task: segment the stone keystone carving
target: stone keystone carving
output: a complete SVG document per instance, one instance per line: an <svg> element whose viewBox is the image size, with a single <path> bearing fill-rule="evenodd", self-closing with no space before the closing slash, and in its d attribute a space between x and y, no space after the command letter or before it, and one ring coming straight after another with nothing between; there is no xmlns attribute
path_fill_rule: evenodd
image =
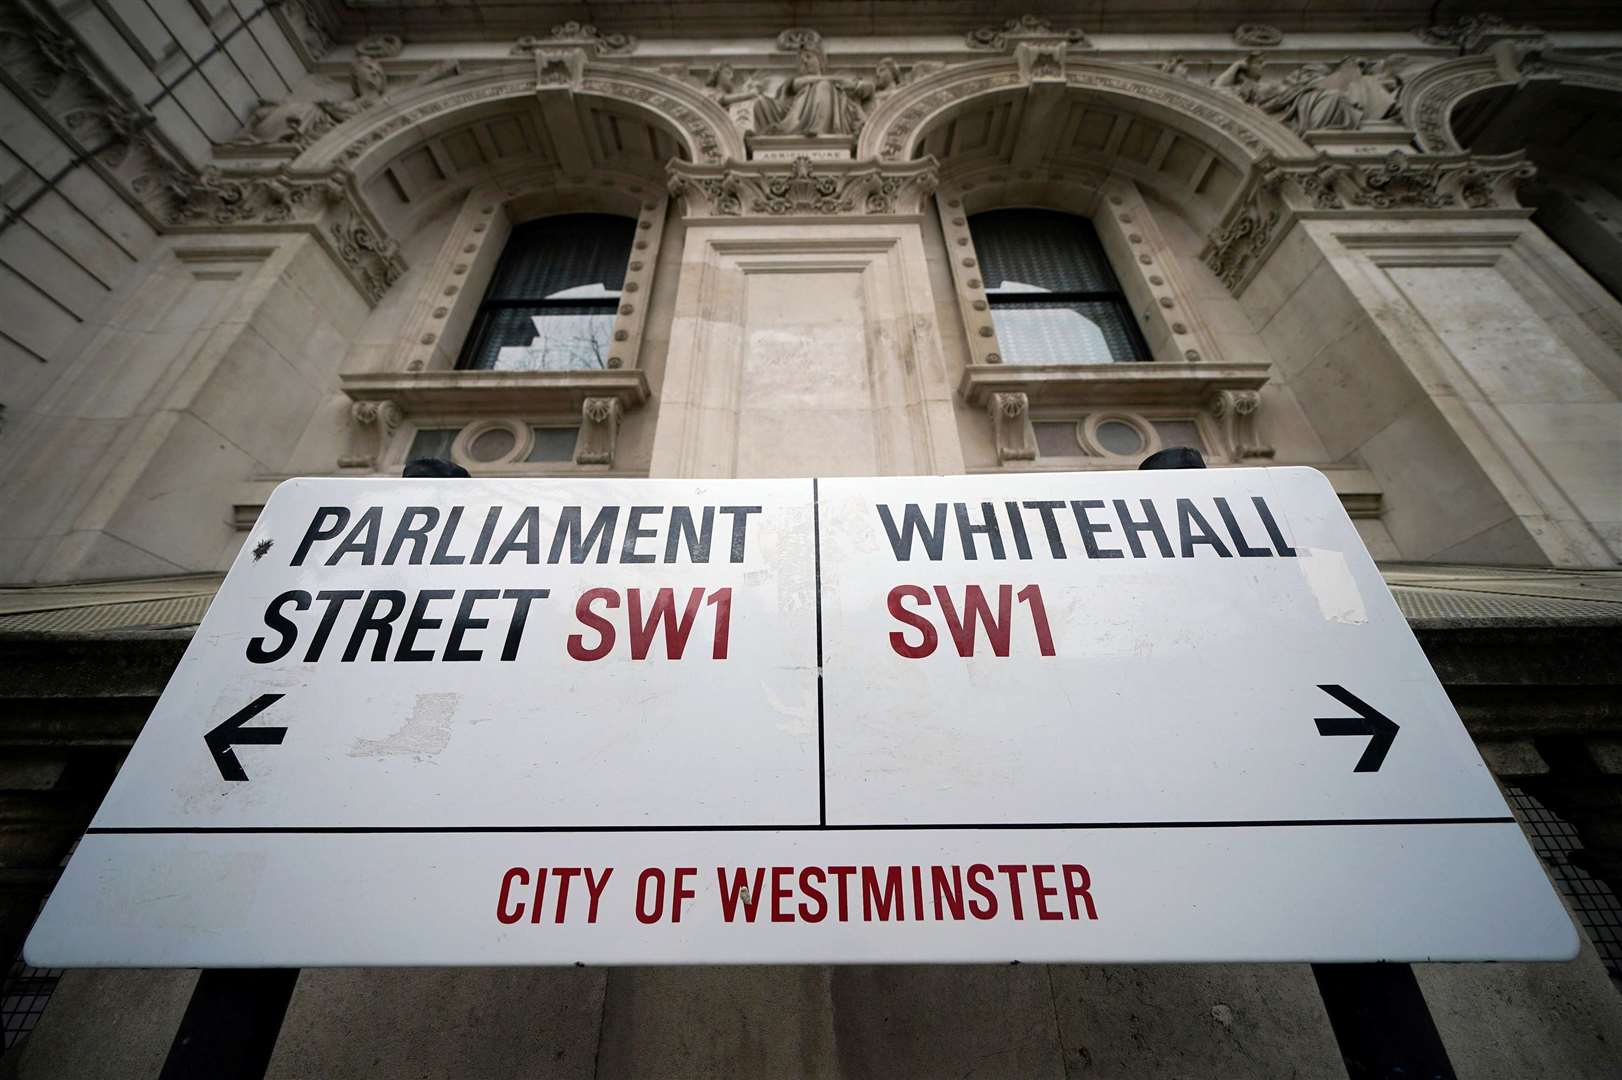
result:
<svg viewBox="0 0 1622 1080"><path fill-rule="evenodd" d="M1008 51L1023 41L1039 40L1044 41L1061 40L1074 47L1085 49L1093 47L1081 28L1055 30L1046 18L1028 14L1004 22L1001 26L988 25L969 32L964 39L968 48L980 50Z"/></svg>
<svg viewBox="0 0 1622 1080"><path fill-rule="evenodd" d="M570 21L552 27L548 37L528 35L518 38L511 51L511 55L522 55L541 49L552 49L572 46L584 48L596 56L627 55L635 51L638 43L635 36L622 33L603 34L593 25Z"/></svg>
<svg viewBox="0 0 1622 1080"><path fill-rule="evenodd" d="M688 218L763 216L853 216L920 213L923 201L937 187L938 173L934 159L882 165L876 162L817 161L801 156L785 171L776 163L751 163L728 166L706 166L674 161L669 164L670 192L683 199Z"/></svg>
<svg viewBox="0 0 1622 1080"><path fill-rule="evenodd" d="M1034 430L1029 415L1028 395L1023 392L995 392L988 395L987 410L992 421L994 440L1000 465L1012 461L1031 461L1036 459L1037 453Z"/></svg>

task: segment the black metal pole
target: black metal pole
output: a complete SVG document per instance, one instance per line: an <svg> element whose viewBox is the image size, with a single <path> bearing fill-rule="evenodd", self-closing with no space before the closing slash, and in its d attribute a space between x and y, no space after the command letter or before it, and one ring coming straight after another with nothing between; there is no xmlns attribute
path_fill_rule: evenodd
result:
<svg viewBox="0 0 1622 1080"><path fill-rule="evenodd" d="M1350 1080L1456 1080L1454 1072L1411 967L1407 964L1358 963L1354 964L1315 964L1311 966Z"/></svg>
<svg viewBox="0 0 1622 1080"><path fill-rule="evenodd" d="M300 969L207 969L201 973L162 1070L159 1080L262 1080L281 1029L284 1018Z"/></svg>

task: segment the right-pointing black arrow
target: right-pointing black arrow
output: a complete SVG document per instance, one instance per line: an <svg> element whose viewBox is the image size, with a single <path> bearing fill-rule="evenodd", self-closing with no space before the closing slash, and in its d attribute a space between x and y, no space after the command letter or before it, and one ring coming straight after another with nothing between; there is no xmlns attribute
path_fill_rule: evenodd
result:
<svg viewBox="0 0 1622 1080"><path fill-rule="evenodd" d="M279 693L263 694L204 735L205 741L223 778L229 781L245 781L249 779L232 749L234 745L280 745L288 731L285 727L268 727L244 728L244 723L285 696Z"/></svg>
<svg viewBox="0 0 1622 1080"><path fill-rule="evenodd" d="M1377 710L1339 685L1321 683L1318 688L1359 714L1355 717L1329 719L1319 718L1315 720L1320 736L1348 736L1363 735L1372 736L1363 754L1354 768L1354 772L1374 772L1379 770L1399 730L1399 726Z"/></svg>

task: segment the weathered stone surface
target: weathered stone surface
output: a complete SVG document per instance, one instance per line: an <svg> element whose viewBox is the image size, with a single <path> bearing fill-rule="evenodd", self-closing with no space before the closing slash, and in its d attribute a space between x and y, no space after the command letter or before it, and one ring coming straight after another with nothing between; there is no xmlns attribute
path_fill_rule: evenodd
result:
<svg viewBox="0 0 1622 1080"><path fill-rule="evenodd" d="M596 1076L607 1078L658 1078L662 1080L715 1076L764 1077L780 1076L835 1077L833 1014L829 1003L829 969L818 967L693 967L612 969L608 974Z"/></svg>
<svg viewBox="0 0 1622 1080"><path fill-rule="evenodd" d="M192 993L198 972L186 969L163 971L133 969L76 971L65 974L56 987L44 1016L18 1047L0 1058L0 1075L11 1080L99 1080L110 1077L138 1080L158 1077Z"/></svg>
<svg viewBox="0 0 1622 1080"><path fill-rule="evenodd" d="M1054 1078L1063 1077L1047 969L1042 966L933 966L845 967L833 970L832 987L840 1075L848 1080L897 1080L938 1077L987 1078L1003 1077Z"/></svg>
<svg viewBox="0 0 1622 1080"><path fill-rule="evenodd" d="M1529 1077L1559 1077L1565 1080L1598 1080L1622 1075L1622 1000L1585 935L1578 959L1568 964L1508 964L1414 965L1415 974L1459 1080L1519 1080Z"/></svg>
<svg viewBox="0 0 1622 1080"><path fill-rule="evenodd" d="M1341 1080L1347 1073L1309 967L1302 965L1187 965L1099 967L1054 965L1051 969L1054 1007L1063 1036L1067 1077L1222 1077L1231 1080L1284 1077Z"/></svg>
<svg viewBox="0 0 1622 1080"><path fill-rule="evenodd" d="M302 971L266 1074L268 1080L355 1076L430 1078L592 1078L606 975L602 971L569 969L321 970Z"/></svg>

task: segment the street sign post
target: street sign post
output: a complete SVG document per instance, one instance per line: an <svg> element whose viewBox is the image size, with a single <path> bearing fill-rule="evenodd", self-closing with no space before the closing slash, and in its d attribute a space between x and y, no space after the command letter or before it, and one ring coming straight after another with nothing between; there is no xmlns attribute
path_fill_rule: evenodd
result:
<svg viewBox="0 0 1622 1080"><path fill-rule="evenodd" d="M28 961L41 966L250 966L812 962L1537 960L1575 956L1574 928L1325 478L1310 468L809 480L292 480L271 498L28 941Z"/></svg>

